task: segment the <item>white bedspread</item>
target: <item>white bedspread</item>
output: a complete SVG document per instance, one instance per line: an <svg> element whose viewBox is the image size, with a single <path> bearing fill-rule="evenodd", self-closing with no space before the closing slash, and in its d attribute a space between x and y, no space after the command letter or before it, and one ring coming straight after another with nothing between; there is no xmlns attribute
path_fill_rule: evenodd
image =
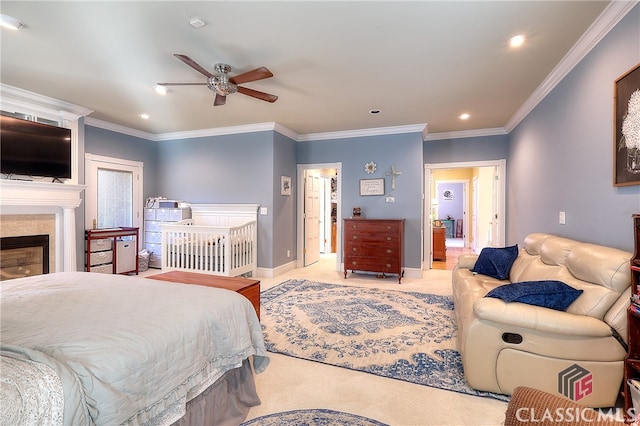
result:
<svg viewBox="0 0 640 426"><path fill-rule="evenodd" d="M72 425L89 424L108 425L157 423L167 423L175 420L176 407L180 407L228 370L240 366L243 359L253 356L254 371L262 372L269 363L259 323L252 305L245 297L231 291L195 285L184 285L136 277L78 272L65 272L5 281L1 285L0 312L2 352L14 357L29 359L46 364L54 370L62 381L64 392L64 424ZM175 414L167 418L168 411Z"/></svg>

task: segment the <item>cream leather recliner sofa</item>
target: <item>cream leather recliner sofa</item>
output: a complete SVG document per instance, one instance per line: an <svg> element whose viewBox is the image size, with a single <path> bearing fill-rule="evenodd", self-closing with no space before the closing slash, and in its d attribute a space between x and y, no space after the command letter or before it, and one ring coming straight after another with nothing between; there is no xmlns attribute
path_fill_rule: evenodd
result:
<svg viewBox="0 0 640 426"><path fill-rule="evenodd" d="M479 255L473 254L461 255L452 274L453 297L458 328L458 337L465 377L471 388L510 395L517 386L527 386L555 394L562 394L584 406L593 407L614 407L618 396L623 376L623 366L626 353L627 327L626 313L630 300L630 253L612 248L584 243L548 234L536 233L528 235L511 268L508 280L502 280L471 272ZM502 285L519 281L557 280L583 292L566 310L562 311L484 296L491 290Z"/></svg>

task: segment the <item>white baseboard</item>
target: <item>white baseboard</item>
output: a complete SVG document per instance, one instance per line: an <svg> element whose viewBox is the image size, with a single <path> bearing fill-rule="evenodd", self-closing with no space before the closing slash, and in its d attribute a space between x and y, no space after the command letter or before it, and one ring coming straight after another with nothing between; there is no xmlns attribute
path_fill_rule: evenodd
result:
<svg viewBox="0 0 640 426"><path fill-rule="evenodd" d="M287 272L296 269L297 265L296 261L292 261L276 268L258 268L258 277L270 278L274 278ZM404 268L404 277L411 278L415 278L419 279L422 278L422 270L414 268ZM342 263L340 271L344 271Z"/></svg>

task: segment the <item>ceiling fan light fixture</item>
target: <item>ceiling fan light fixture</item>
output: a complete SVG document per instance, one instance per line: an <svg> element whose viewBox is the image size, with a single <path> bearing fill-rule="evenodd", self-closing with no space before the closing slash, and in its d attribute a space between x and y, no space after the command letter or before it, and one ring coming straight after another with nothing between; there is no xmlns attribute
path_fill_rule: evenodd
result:
<svg viewBox="0 0 640 426"><path fill-rule="evenodd" d="M466 113L464 113L459 116L459 119L464 120L466 120L470 118L470 114Z"/></svg>
<svg viewBox="0 0 640 426"><path fill-rule="evenodd" d="M15 18L11 16L3 14L1 14L0 17L0 26L11 30L19 30L25 27L25 25L21 22Z"/></svg>
<svg viewBox="0 0 640 426"><path fill-rule="evenodd" d="M155 92L160 95L166 95L169 91L169 90L166 86L160 85L155 85L154 88Z"/></svg>
<svg viewBox="0 0 640 426"><path fill-rule="evenodd" d="M196 29L202 27L206 25L205 21L200 18L196 17L189 19L189 25Z"/></svg>

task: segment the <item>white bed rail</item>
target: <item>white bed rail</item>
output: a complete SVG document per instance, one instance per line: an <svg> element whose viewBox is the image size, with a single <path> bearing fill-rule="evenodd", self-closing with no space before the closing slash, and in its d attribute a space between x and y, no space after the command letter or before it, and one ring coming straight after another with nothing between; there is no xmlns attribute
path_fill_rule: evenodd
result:
<svg viewBox="0 0 640 426"><path fill-rule="evenodd" d="M253 220L237 226L225 226L195 225L194 219L189 219L173 224L162 224L162 271L179 270L233 277L244 275L257 276L257 221Z"/></svg>

